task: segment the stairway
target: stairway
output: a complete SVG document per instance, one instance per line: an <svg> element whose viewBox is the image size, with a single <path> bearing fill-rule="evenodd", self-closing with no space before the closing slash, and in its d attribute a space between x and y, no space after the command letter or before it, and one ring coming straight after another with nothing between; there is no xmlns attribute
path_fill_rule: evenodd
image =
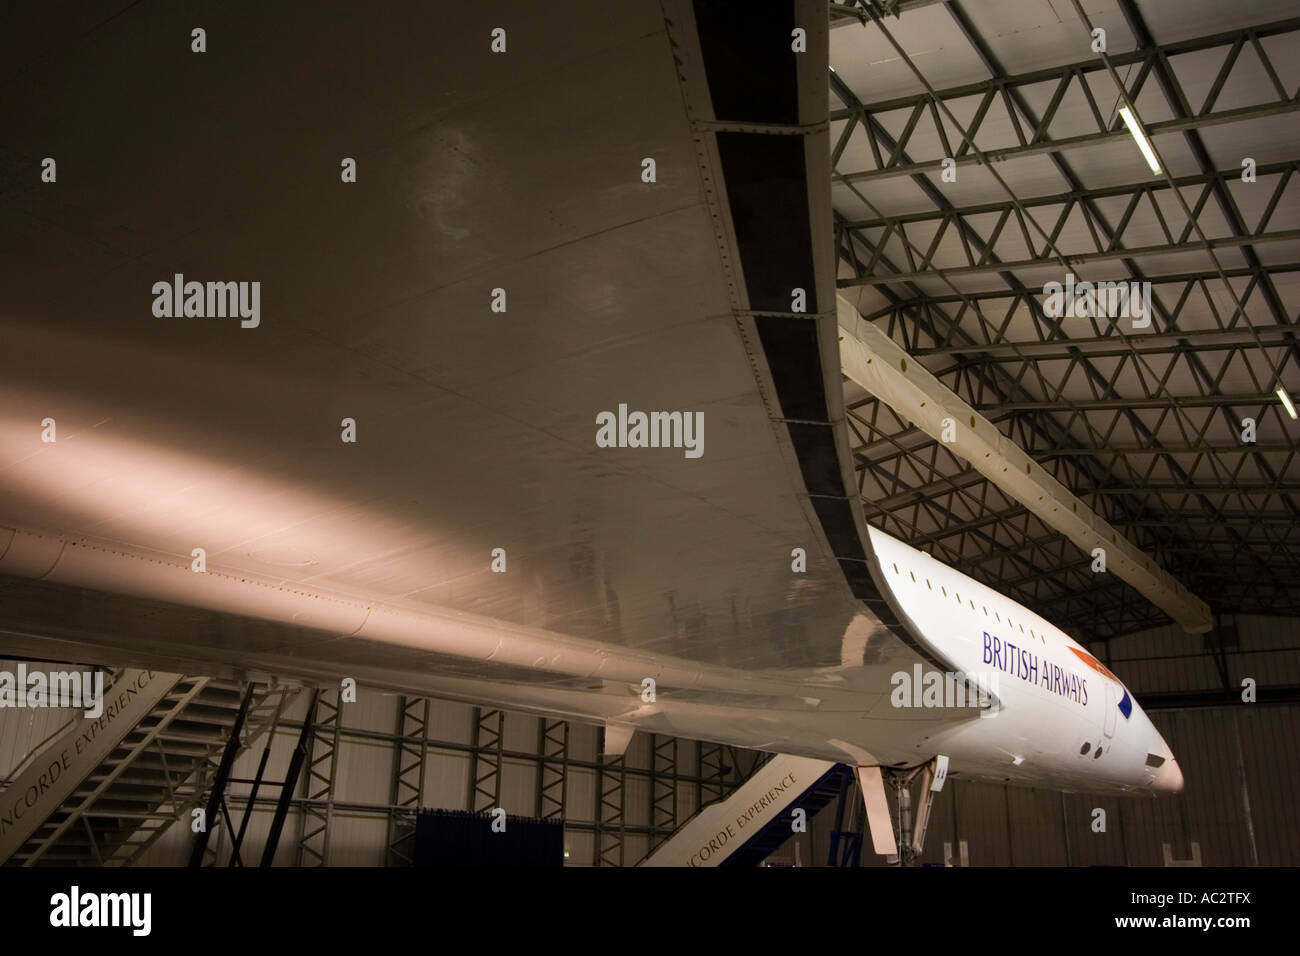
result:
<svg viewBox="0 0 1300 956"><path fill-rule="evenodd" d="M757 867L791 837L790 814L786 813L770 821L754 834L739 848L718 865L728 867ZM791 811L797 806L805 811L807 820L811 821L818 812L840 796L844 785L845 773L852 774L848 767L836 763L801 796L790 804Z"/></svg>
<svg viewBox="0 0 1300 956"><path fill-rule="evenodd" d="M6 861L11 866L129 865L141 856L175 821L188 816L206 790L235 721L244 689L239 682L183 675L172 687ZM299 690L295 685L257 685L245 724L242 746L246 747L272 725ZM81 733L78 721L66 733Z"/></svg>
<svg viewBox="0 0 1300 956"><path fill-rule="evenodd" d="M828 761L777 754L727 798L705 806L643 861L640 866L681 866L704 867L757 865L791 836L794 809L804 808L808 820L841 792L841 765Z"/></svg>

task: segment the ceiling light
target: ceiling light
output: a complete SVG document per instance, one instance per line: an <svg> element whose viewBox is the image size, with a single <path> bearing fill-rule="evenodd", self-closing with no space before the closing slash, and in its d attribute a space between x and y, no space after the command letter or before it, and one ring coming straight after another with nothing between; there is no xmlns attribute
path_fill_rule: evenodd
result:
<svg viewBox="0 0 1300 956"><path fill-rule="evenodd" d="M1279 387L1276 391L1276 393L1292 419L1297 419L1297 413L1289 395L1283 387Z"/></svg>
<svg viewBox="0 0 1300 956"><path fill-rule="evenodd" d="M1137 144L1153 173L1158 174L1162 171L1152 146L1139 122L1131 110L1127 107L1121 107L1119 113Z"/></svg>

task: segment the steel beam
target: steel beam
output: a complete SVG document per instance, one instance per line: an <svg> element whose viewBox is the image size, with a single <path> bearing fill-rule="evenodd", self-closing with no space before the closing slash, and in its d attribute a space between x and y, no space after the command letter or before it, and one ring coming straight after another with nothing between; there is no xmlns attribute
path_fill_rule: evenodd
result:
<svg viewBox="0 0 1300 956"><path fill-rule="evenodd" d="M1110 568L1193 634L1210 628L1210 609L1134 543L1122 538L1110 523L1039 466L968 405L908 357L892 340L859 317L855 309L842 297L838 299L842 371L937 439L951 429L951 451L971 462L975 469L1019 500L1045 523L1066 535L1085 553L1102 546L1106 551Z"/></svg>
<svg viewBox="0 0 1300 956"><path fill-rule="evenodd" d="M1235 248L1279 242L1294 242L1300 239L1300 228L1251 235L1222 237L1206 242L1175 242L1063 255L1066 267L1093 263L1192 253L1214 249ZM993 274L1039 268L1060 269L1061 261L1055 256L1040 256L1029 259L948 267L932 267L909 272L881 273L866 276L838 279L837 283L840 288L859 286L876 286L935 278L940 273L950 278Z"/></svg>
<svg viewBox="0 0 1300 956"><path fill-rule="evenodd" d="M310 802L305 805L300 819L299 866L328 866L338 750L341 726L341 704L338 688L320 691L316 698L314 723L304 784L306 796Z"/></svg>
<svg viewBox="0 0 1300 956"><path fill-rule="evenodd" d="M986 162L997 162L1094 145L1129 137L1126 129L1113 117L1104 117L1096 111L1096 132L1048 140L1044 139L1055 110L1048 110L1033 138L1014 147L980 151L983 157L966 148L955 149L953 155L920 162L903 161L901 154L912 133L908 129L889 160L878 159L878 169L836 174L837 182L857 183L941 170L945 158L960 166ZM1000 97L1028 86L1056 82L1056 103L1073 81L1086 85L1085 75L1109 69L1104 59L1097 58L935 91L940 102L976 96L981 97L981 105L967 131L973 141L991 105ZM1234 46L1252 37L1283 35L1300 30L1300 17L1264 25L1166 44L1146 43L1133 52L1110 55L1109 62L1116 67L1139 66L1129 96L1134 97L1143 82L1168 56ZM1153 137L1211 126L1286 114L1300 109L1300 100L1282 92L1273 101L1241 108L1202 112L1194 116L1181 116L1146 124L1147 134ZM931 102L929 91L872 103L852 103L830 114L832 121L854 118L862 121L879 114L909 110L917 119Z"/></svg>
<svg viewBox="0 0 1300 956"><path fill-rule="evenodd" d="M500 796L504 717L504 712L497 709L475 707L471 746L472 758L470 768L467 808L473 812L489 811L500 806Z"/></svg>
<svg viewBox="0 0 1300 956"><path fill-rule="evenodd" d="M272 866L289 808L293 799L293 792L296 788L302 765L307 759L313 735L316 704L321 693L318 689L313 691L308 705L306 718L303 722L297 743L291 757L286 776L281 785L281 791L275 805L275 809L260 864L261 868L268 868Z"/></svg>
<svg viewBox="0 0 1300 956"><path fill-rule="evenodd" d="M567 805L569 754L569 722L541 716L538 720L538 751L536 793L536 816L542 820L564 819Z"/></svg>
<svg viewBox="0 0 1300 956"><path fill-rule="evenodd" d="M868 219L844 219L839 228L861 230L943 222L955 216L1000 215L1014 212L1014 204L1003 200L955 206L948 210L932 209ZM1144 180L1136 182L1100 187L1082 187L1062 192L1020 198L1020 203L1029 208L1066 206L1108 198L1127 197L1140 193L1160 194L1168 191L1169 184L1162 180ZM1240 180L1242 167L1173 177L1173 182L1180 188L1211 185L1216 181L1226 183ZM1275 175L1300 173L1300 160L1288 160L1280 162L1261 164L1256 167L1257 178Z"/></svg>
<svg viewBox="0 0 1300 956"><path fill-rule="evenodd" d="M218 814L225 808L225 791L233 764L242 744L240 736L253 694L254 685L250 682L245 689L238 712L228 738L219 767L210 792L203 819L204 824L197 835L193 845L189 863L190 867L197 868L202 865L210 834L215 827Z"/></svg>
<svg viewBox="0 0 1300 956"><path fill-rule="evenodd" d="M395 809L390 813L387 844L387 866L411 866L414 862L413 846L418 812L424 803L424 783L427 760L430 702L428 698L403 696L398 699L398 716L394 747L391 801Z"/></svg>

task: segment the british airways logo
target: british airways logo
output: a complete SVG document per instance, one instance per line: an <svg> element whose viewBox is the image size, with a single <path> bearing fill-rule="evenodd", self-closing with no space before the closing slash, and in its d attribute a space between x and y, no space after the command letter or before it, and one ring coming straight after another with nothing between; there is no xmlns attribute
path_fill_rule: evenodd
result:
<svg viewBox="0 0 1300 956"><path fill-rule="evenodd" d="M1126 720L1130 719L1133 708L1133 702L1123 682L1104 665L1090 654L1076 647L1067 648L1085 664L1110 679L1123 691L1122 696L1118 703L1118 708Z"/></svg>
<svg viewBox="0 0 1300 956"><path fill-rule="evenodd" d="M1017 678L1038 685L1047 690L1086 706L1088 700L1087 681L1076 674L1039 656L1030 649L998 638L985 631L983 635L983 662Z"/></svg>

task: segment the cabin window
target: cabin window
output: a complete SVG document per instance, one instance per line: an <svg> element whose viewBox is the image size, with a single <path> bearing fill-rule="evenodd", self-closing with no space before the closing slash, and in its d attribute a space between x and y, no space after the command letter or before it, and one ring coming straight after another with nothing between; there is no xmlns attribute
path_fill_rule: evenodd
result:
<svg viewBox="0 0 1300 956"><path fill-rule="evenodd" d="M909 571L909 573L914 584L916 580L914 572Z"/></svg>
<svg viewBox="0 0 1300 956"><path fill-rule="evenodd" d="M942 586L941 585L941 590L942 594L946 597L947 592L946 591L946 587Z"/></svg>
<svg viewBox="0 0 1300 956"><path fill-rule="evenodd" d="M896 563L894 563L893 566L894 570L897 576L900 572L898 567Z"/></svg>
<svg viewBox="0 0 1300 956"><path fill-rule="evenodd" d="M1165 761L1164 757L1154 754L1148 753L1146 756L1146 764L1148 767L1157 768L1161 767Z"/></svg>
<svg viewBox="0 0 1300 956"><path fill-rule="evenodd" d="M1091 748L1090 742L1084 742L1079 751L1081 755L1087 755Z"/></svg>
<svg viewBox="0 0 1300 956"><path fill-rule="evenodd" d="M929 579L926 579L927 587L928 589L932 590L932 585Z"/></svg>

